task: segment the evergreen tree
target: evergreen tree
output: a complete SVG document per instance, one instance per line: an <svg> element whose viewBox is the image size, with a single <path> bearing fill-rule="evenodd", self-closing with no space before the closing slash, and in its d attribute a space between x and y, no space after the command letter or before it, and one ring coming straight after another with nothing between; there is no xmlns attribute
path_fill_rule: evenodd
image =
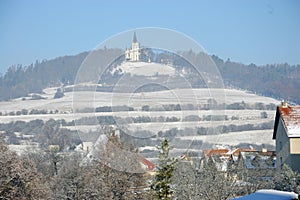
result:
<svg viewBox="0 0 300 200"><path fill-rule="evenodd" d="M151 188L154 192L154 198L159 199L167 200L171 199L171 196L173 192L171 186L172 179L174 170L175 170L175 166L176 160L170 158L169 155L169 151L171 147L169 145L167 139L164 139L161 144L161 147L159 147L159 164L157 174L156 173L152 186L151 184Z"/></svg>
<svg viewBox="0 0 300 200"><path fill-rule="evenodd" d="M54 96L55 99L60 98L62 98L64 96L64 92L62 88L57 88L57 90Z"/></svg>

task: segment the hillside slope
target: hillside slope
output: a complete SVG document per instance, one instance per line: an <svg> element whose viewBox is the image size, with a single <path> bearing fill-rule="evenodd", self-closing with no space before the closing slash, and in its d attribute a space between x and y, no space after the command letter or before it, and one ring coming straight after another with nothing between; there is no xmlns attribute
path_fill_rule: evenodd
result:
<svg viewBox="0 0 300 200"><path fill-rule="evenodd" d="M298 95L300 92L300 65L293 66L286 64L277 64L262 66L257 66L253 64L249 65L245 65L241 63L233 62L227 60L226 62L216 56L213 55L212 58L218 67L226 86L244 89L266 96L273 97L279 99L283 99L300 104L300 96ZM0 100L7 100L23 96L25 96L30 93L41 93L43 89L50 86L68 83L73 84L77 72L82 62L88 54L88 51L74 56L67 56L56 58L52 60L39 62L26 67L18 66L13 66L8 69L7 73L0 77ZM175 58L173 54L161 53L156 53L152 52L153 61L157 62L172 61L175 67L178 66L185 66L188 62L177 56ZM194 58L196 60L201 60L201 54L196 54L190 51L182 53ZM112 54L116 52L121 52L121 49L105 49L100 51L104 54Z"/></svg>
<svg viewBox="0 0 300 200"><path fill-rule="evenodd" d="M18 128L20 124L25 127L37 122L33 120L41 120L45 123L49 120L54 119L65 129L72 131L77 130L82 141L94 141L97 137L102 126L107 125L119 128L126 133L126 140L134 142L136 146L145 149L145 156L150 157L154 156L148 149L158 144L161 137L168 138L178 154L188 149L196 153L203 148L218 144L223 145L265 145L273 150L275 144L272 135L276 104L280 103L274 99L260 96L244 91L233 89L226 89L222 91L218 89L192 89L180 89L169 91L146 92L133 94L129 93L113 94L109 92L78 91L76 103L78 111L73 110L73 92L66 92L62 98L54 99L57 87L44 89L41 99L33 100L29 98L20 98L0 103L0 127L5 134L12 134L11 130L16 130L22 139L28 132L23 133L22 128ZM211 101L211 93L221 93L225 93L225 105L220 105L216 101L211 109L208 105ZM94 102L90 104L86 96L94 96ZM121 108L125 105L129 106L122 110L112 109L108 110L103 108Z"/></svg>

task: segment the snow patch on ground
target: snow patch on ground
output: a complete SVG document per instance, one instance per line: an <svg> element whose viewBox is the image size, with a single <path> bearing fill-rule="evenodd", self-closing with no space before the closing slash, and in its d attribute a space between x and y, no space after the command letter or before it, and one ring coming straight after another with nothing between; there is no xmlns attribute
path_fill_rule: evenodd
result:
<svg viewBox="0 0 300 200"><path fill-rule="evenodd" d="M166 75L170 76L174 76L176 71L173 67L170 66L157 63L137 62L124 62L119 66L115 68L112 72L113 73L116 71L121 71L121 73L127 73L132 75L147 76Z"/></svg>

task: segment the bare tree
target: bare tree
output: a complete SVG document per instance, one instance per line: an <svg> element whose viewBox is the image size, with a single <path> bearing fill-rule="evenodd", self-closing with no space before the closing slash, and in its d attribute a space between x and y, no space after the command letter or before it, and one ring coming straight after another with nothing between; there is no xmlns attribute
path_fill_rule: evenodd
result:
<svg viewBox="0 0 300 200"><path fill-rule="evenodd" d="M128 158L120 151L118 152L113 149L117 146L121 149L124 145L120 143L116 136L112 135L108 139L105 144L97 149L99 151L94 151L91 158L88 162L81 156L77 155L73 155L65 158L62 167L58 170L58 174L54 178L52 185L53 199L88 199L111 200L116 199L120 200L125 199L147 199L147 192L143 190L137 193L136 188L145 188L146 178L145 173L139 173L129 172L127 168L129 166L134 168L138 171L141 167L136 158Z"/></svg>
<svg viewBox="0 0 300 200"><path fill-rule="evenodd" d="M43 183L42 178L31 161L29 159L20 157L15 153L10 151L7 146L0 142L0 199L48 199L50 195L50 191L48 187Z"/></svg>
<svg viewBox="0 0 300 200"><path fill-rule="evenodd" d="M230 171L232 169L227 170L226 172L222 171L219 171L216 166L212 159L209 159L207 163L204 166L203 170L200 172L197 183L197 188L199 192L200 199L216 199L214 200L228 199L232 197L234 197L235 193L236 193L235 188L236 179L235 178Z"/></svg>
<svg viewBox="0 0 300 200"><path fill-rule="evenodd" d="M197 188L197 172L194 166L188 161L178 161L176 164L173 178L172 182L174 189L174 199L183 200L189 199L190 200L194 200L199 199Z"/></svg>

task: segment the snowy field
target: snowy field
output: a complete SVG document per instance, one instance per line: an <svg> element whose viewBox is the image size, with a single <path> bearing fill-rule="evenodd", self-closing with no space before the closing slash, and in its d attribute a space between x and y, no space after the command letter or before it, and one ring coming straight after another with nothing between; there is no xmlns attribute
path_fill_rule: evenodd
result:
<svg viewBox="0 0 300 200"><path fill-rule="evenodd" d="M40 119L44 121L51 119L60 120L58 119L63 119L68 122L69 122L75 119L79 119L83 117L104 116L115 116L123 118L130 117L149 116L147 117L157 118L161 116L164 117L175 117L181 120L188 116L193 115L197 115L200 117L210 115L226 115L229 119L234 116L239 117L239 121L235 120L236 124L245 123L241 120L257 120L257 122L261 122L261 118L260 113L262 112L266 112L269 120L274 120L275 112L271 110L265 110L267 111L259 110L243 110L242 112L239 110L184 110L182 111L149 111L151 112L143 111L132 111L110 112L83 113L71 113L49 114L23 115L11 116L0 116L1 123L8 123L14 121L23 121L27 122L36 119Z"/></svg>
<svg viewBox="0 0 300 200"><path fill-rule="evenodd" d="M5 113L12 111L19 111L23 109L31 110L32 109L58 110L61 112L72 112L73 104L74 101L77 107L83 109L90 105L94 108L100 106L117 106L126 105L139 108L143 105L154 106L168 104L180 104L180 105L198 102L199 105L207 103L207 100L216 97L215 100L219 103L223 103L230 104L236 102L240 102L244 101L245 103L254 104L260 102L266 104L273 103L277 105L281 102L272 98L259 96L245 91L230 89L181 89L155 92L139 93L121 93L115 94L107 92L102 92L84 91L76 92L76 100L73 101L73 92L67 92L63 98L55 99L53 98L57 88L47 88L41 96L47 99L36 100L32 100L28 97L25 97L26 100L22 100L22 98L14 99L10 101L6 101L0 102L0 112ZM94 97L92 99L88 97Z"/></svg>
<svg viewBox="0 0 300 200"><path fill-rule="evenodd" d="M147 76L164 75L172 76L175 75L176 72L174 68L170 66L157 63L136 62L135 62L124 62L123 64L114 69L115 70L121 70L122 73L125 73L133 75ZM111 72L114 73L114 71Z"/></svg>
<svg viewBox="0 0 300 200"><path fill-rule="evenodd" d="M244 102L252 105L258 103L279 105L280 101L274 99L260 96L239 90L231 89L180 89L169 91L149 92L128 94L130 93L117 93L84 91L76 92L76 100L73 102L73 92L65 92L64 98L55 99L53 98L57 88L47 88L41 96L46 99L34 100L30 100L30 97L20 98L5 102L0 102L0 112L2 112L0 119L1 124L19 120L24 121L30 121L35 119L48 120L52 118L56 120L64 119L68 122L85 117L106 116L114 116L122 119L143 116L152 118L165 117L176 117L180 121L174 122L130 123L125 125L130 131L138 131L145 130L153 132L155 134L160 131L166 131L173 128L181 129L202 127L207 128L225 125L226 126L233 125L237 126L250 124L257 125L274 121L275 114L275 110L198 110L162 111L141 111L142 106L148 105L152 108L164 105L177 104L183 105L192 104L201 106L207 104L209 99L214 98L217 103L223 103L228 104ZM179 136L184 140L198 140L221 144L236 145L240 143L264 144L275 145L272 139L272 129L266 130L245 131L237 132L230 132L222 135L196 136ZM86 109L95 110L96 107L105 106L121 106L126 105L134 108L136 111L108 112L74 112L73 103L75 103L77 109ZM13 111L20 111L25 108L29 111L33 109L51 111L59 110L57 114L47 114L27 115L9 116L4 114ZM73 127L64 127L73 130L79 130L85 133L98 130L99 126L83 125ZM201 118L210 115L214 115L227 116L227 120L215 121L206 121ZM201 121L185 121L184 118L193 115L200 116ZM264 111L267 115L263 120L261 115Z"/></svg>

